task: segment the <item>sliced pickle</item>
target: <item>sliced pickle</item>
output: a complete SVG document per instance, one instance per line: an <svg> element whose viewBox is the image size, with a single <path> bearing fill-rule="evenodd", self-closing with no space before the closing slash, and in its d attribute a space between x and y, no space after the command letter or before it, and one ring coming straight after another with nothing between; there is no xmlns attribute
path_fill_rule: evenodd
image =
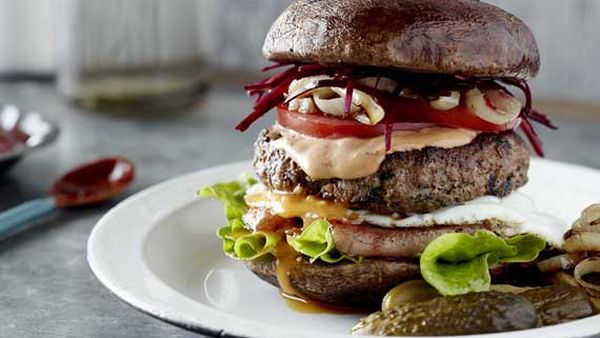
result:
<svg viewBox="0 0 600 338"><path fill-rule="evenodd" d="M547 287L535 288L519 294L528 299L533 305L538 315L538 326L544 326L557 324L594 315L596 310L590 298L584 290L566 285L556 285Z"/></svg>
<svg viewBox="0 0 600 338"><path fill-rule="evenodd" d="M423 336L430 335L434 336L476 334L511 331L537 327L537 316L532 303L522 296L516 294L492 292L472 293L458 296L440 297L425 302L405 304L385 312L377 312L361 319L352 329L352 334L359 335L404 336Z"/></svg>
<svg viewBox="0 0 600 338"><path fill-rule="evenodd" d="M433 287L423 280L411 280L403 283L395 287L386 294L382 302L382 311L387 311L400 306L407 304L427 301L442 296Z"/></svg>

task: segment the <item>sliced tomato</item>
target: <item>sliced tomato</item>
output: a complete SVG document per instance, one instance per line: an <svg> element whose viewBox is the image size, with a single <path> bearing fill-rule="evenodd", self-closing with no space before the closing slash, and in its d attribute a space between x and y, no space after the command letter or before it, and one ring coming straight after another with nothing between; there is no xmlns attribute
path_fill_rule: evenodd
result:
<svg viewBox="0 0 600 338"><path fill-rule="evenodd" d="M320 138L335 138L348 137L369 138L384 134L386 124L392 124L394 130L414 130L434 126L444 126L470 129L480 131L495 132L512 129L519 122L519 118L505 125L497 125L483 120L470 111L462 104L457 107L447 111L441 111L431 108L427 102L415 99L402 99L394 102L392 107L386 107L386 116L383 121L375 125L369 125L363 124L351 118L342 119L323 115L319 113L311 114L306 114L290 111L283 105L278 106L277 121L281 126L294 130L300 133Z"/></svg>
<svg viewBox="0 0 600 338"><path fill-rule="evenodd" d="M300 133L319 138L338 138L351 136L361 138L369 138L378 136L384 134L385 130L385 124L367 125L361 123L353 119L343 119L316 114L306 114L289 111L283 107L278 107L277 122L283 127L294 130ZM415 130L435 126L435 124L429 123L416 123L398 122L393 124L393 130Z"/></svg>

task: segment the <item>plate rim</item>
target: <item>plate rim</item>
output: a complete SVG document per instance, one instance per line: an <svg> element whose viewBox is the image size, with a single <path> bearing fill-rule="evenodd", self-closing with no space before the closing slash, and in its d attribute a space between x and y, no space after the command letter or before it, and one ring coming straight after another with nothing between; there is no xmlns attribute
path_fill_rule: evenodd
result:
<svg viewBox="0 0 600 338"><path fill-rule="evenodd" d="M106 278L107 277L101 269L100 264L94 254L97 241L95 239L98 235L100 227L107 222L117 212L128 205L142 199L146 196L162 189L178 181L182 181L206 172L217 171L229 167L246 165L248 161L238 161L207 168L170 178L141 190L128 197L113 207L98 220L91 231L86 244L86 260L91 271L94 276L110 293L114 295L121 301L131 307L156 319L189 331L202 334L211 337L236 338L255 338L250 336L238 335L232 335L228 333L223 329L217 329L195 323L188 323L180 320L172 319L165 315L161 315L160 311L147 308L135 299L131 299L126 290L122 290L116 285Z"/></svg>
<svg viewBox="0 0 600 338"><path fill-rule="evenodd" d="M158 308L123 289L118 286L118 281L112 280L97 256L99 254L96 245L100 246L98 238L106 224L110 224L113 218L118 216L119 212L133 204L143 200L147 196L154 194L159 191L198 176L209 176L214 173L235 168L249 167L249 160L228 163L199 170L168 179L144 189L127 198L112 208L99 219L88 237L87 246L87 259L88 265L93 274L103 286L125 303L139 311L162 321L186 330L202 334L211 337L238 338L259 338L263 336L241 334L234 332L229 328L224 328L217 324L218 328L205 323L200 324L201 320L192 320L188 321L183 318L176 318L164 313ZM582 321L587 321L600 318L600 314L595 316L568 323L546 327L510 332L475 335L469 337L507 337L517 334L521 337L543 336L544 332L560 327L575 325ZM548 159L532 158L532 162L538 162L553 166L556 165L589 172L596 175L600 174L600 170L582 165L562 162ZM600 328L595 332L578 336L567 336L573 338L593 337L600 333ZM323 337L350 337L346 334L339 334L333 333L323 335ZM161 219L184 207L180 205L159 218ZM220 310L195 302L210 311L218 312ZM243 318L232 314L225 314L232 317ZM154 229L157 222L149 229ZM261 323L261 327L269 324ZM142 259L139 264L145 264ZM190 198L190 203L194 202Z"/></svg>

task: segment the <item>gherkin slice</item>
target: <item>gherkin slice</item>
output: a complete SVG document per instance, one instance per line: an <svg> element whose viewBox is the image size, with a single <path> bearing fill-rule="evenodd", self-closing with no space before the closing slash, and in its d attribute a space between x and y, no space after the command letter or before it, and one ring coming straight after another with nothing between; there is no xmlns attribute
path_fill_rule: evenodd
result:
<svg viewBox="0 0 600 338"><path fill-rule="evenodd" d="M424 302L406 304L385 312L377 312L361 319L352 329L352 334L361 335L400 336L437 336L475 334L501 332L533 328L537 326L537 319L536 312L531 302L524 297L516 294L503 293L493 291L480 293L471 293L463 295L437 298Z"/></svg>
<svg viewBox="0 0 600 338"><path fill-rule="evenodd" d="M532 303L538 314L538 326L544 326L557 324L594 315L596 312L588 294L583 290L567 285L557 285L539 288L535 288L519 294L526 298Z"/></svg>

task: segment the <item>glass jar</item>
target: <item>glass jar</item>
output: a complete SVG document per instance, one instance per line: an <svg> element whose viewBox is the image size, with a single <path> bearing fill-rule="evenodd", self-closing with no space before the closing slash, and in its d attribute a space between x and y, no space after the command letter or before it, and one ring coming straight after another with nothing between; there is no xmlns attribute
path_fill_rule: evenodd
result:
<svg viewBox="0 0 600 338"><path fill-rule="evenodd" d="M151 112L179 107L195 102L209 80L198 21L199 13L198 1L192 0L102 0L63 0L59 27L58 46L57 84L60 93L88 109L133 112Z"/></svg>

